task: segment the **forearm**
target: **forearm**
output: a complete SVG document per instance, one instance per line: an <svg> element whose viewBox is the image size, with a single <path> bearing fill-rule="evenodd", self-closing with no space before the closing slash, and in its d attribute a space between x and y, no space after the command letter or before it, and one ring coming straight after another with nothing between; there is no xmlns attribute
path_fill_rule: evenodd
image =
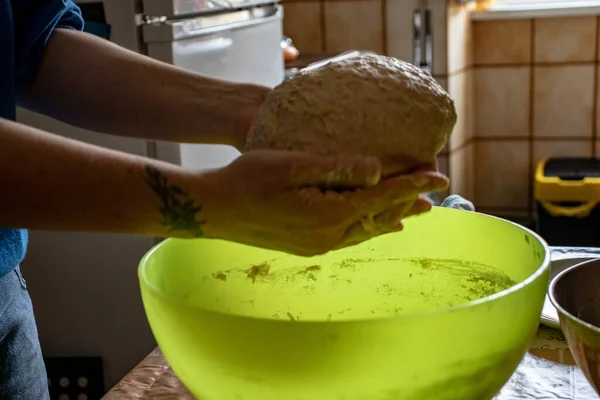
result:
<svg viewBox="0 0 600 400"><path fill-rule="evenodd" d="M261 103L268 89L251 85L243 85L207 78L124 49L109 42L85 33L58 29L49 40L35 81L20 97L24 106L76 126L99 132L126 136L184 142L229 144L241 149L253 114Z"/></svg>
<svg viewBox="0 0 600 400"><path fill-rule="evenodd" d="M195 236L199 233L183 230L170 230L173 226L166 222L161 210L166 206L147 171L156 172L171 184L185 192L191 184L191 174L179 167L144 158L104 149L43 132L12 122L0 119L0 227L12 227L36 229L99 232L130 233L157 236Z"/></svg>

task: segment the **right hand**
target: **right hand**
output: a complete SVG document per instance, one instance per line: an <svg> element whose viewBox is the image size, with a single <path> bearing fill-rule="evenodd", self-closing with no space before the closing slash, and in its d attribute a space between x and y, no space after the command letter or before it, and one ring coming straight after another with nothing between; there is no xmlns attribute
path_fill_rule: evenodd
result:
<svg viewBox="0 0 600 400"><path fill-rule="evenodd" d="M244 154L227 166L209 173L207 177L209 196L203 206L204 231L207 236L307 256L322 254L331 250L356 244L381 234L401 230L400 218L429 211L432 205L419 194L444 190L448 183L447 178L435 171L420 171L413 174L394 177L381 181L381 163L372 157L321 157L299 152L268 150L260 150Z"/></svg>

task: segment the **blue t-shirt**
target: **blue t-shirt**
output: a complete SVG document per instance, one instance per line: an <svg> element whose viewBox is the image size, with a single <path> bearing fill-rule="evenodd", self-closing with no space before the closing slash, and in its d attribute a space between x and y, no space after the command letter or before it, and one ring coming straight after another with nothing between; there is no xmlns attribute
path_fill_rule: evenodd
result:
<svg viewBox="0 0 600 400"><path fill-rule="evenodd" d="M33 80L45 46L54 29L58 27L71 29L82 30L84 25L80 10L71 0L0 0L0 118L15 120L18 90L26 86ZM28 238L26 230L7 228L0 222L0 277L14 269L24 258L26 251Z"/></svg>

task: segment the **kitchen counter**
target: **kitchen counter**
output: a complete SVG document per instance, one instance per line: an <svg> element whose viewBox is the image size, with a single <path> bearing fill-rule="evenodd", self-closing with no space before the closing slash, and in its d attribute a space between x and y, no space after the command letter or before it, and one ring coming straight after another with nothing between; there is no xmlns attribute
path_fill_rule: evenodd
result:
<svg viewBox="0 0 600 400"><path fill-rule="evenodd" d="M176 377L173 371L169 366L159 349L158 348L153 351L143 360L127 375L101 399L104 400L117 400L142 399L165 400L194 400L194 398L180 381Z"/></svg>
<svg viewBox="0 0 600 400"><path fill-rule="evenodd" d="M567 345L561 332L541 326L529 351L514 375L495 400L530 400L534 399L547 400L555 399L568 400L588 400L599 399L581 372L576 366ZM193 400L194 398L177 378L161 353L159 349L155 349L112 389L102 400L125 400L142 399L165 400Z"/></svg>

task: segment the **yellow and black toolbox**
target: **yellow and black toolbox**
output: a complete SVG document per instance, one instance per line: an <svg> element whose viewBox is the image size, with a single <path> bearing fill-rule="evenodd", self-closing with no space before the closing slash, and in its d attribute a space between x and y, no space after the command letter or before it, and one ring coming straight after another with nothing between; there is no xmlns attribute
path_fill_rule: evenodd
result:
<svg viewBox="0 0 600 400"><path fill-rule="evenodd" d="M537 232L552 246L600 246L600 159L592 158L548 158L541 161L538 165L535 172L534 194L537 206Z"/></svg>

